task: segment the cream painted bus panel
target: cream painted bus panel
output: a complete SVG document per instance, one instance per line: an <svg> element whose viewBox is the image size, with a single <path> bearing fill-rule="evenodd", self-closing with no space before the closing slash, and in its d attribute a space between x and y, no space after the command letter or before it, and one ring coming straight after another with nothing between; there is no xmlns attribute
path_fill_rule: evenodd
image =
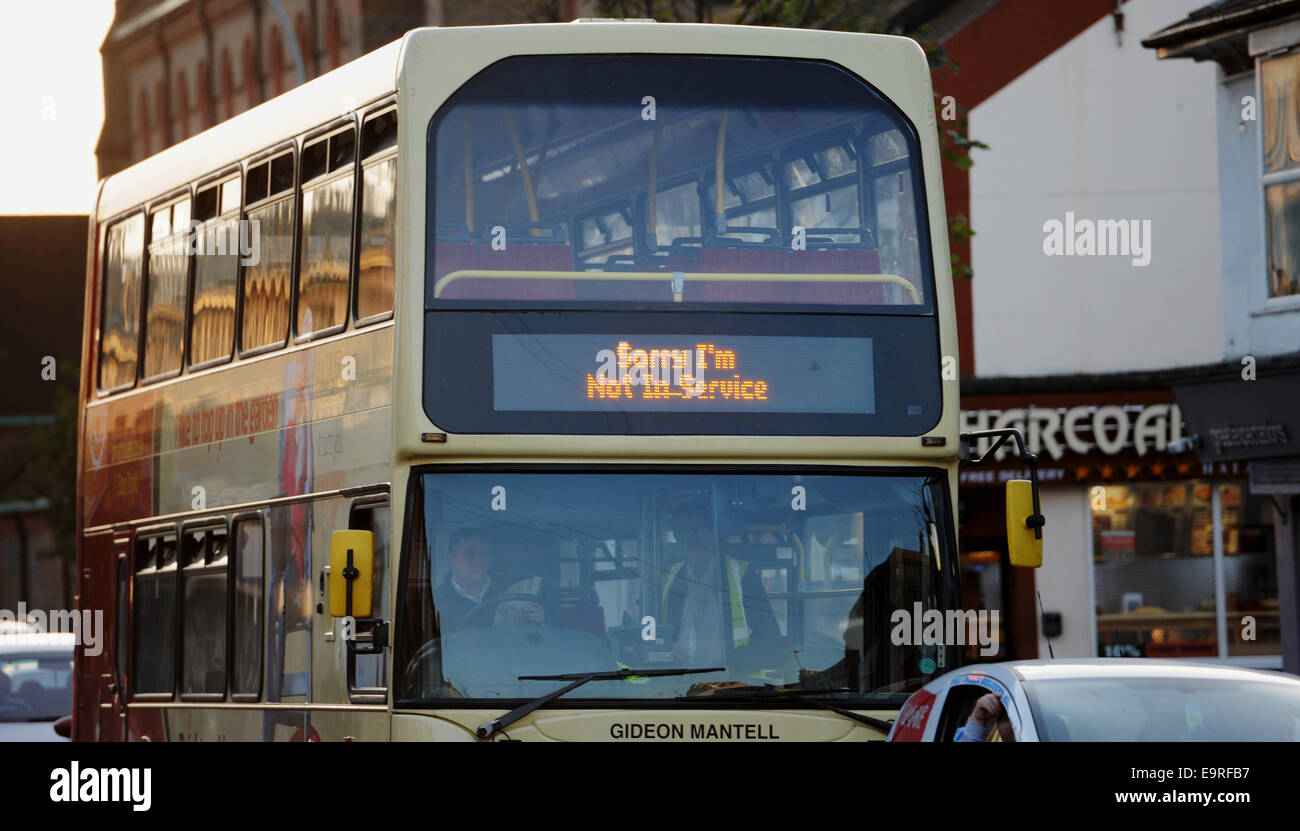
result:
<svg viewBox="0 0 1300 831"><path fill-rule="evenodd" d="M782 710L740 710L734 711L601 709L581 711L545 710L509 727L504 731L511 739L541 741L583 741L646 740L630 736L650 725L655 739L686 741L852 741L884 740L886 734L836 714ZM503 710L441 710L437 717L396 713L393 720L393 739L422 741L435 740L468 740L476 727L502 715ZM875 716L888 719L893 712L880 711Z"/></svg>
<svg viewBox="0 0 1300 831"><path fill-rule="evenodd" d="M386 482L391 461L391 423L393 326L382 325L333 340L179 378L89 405L81 456L86 496L83 528L185 512L211 510L274 498ZM343 371L345 357L355 358L355 377ZM157 504L147 504L155 492Z"/></svg>
<svg viewBox="0 0 1300 831"><path fill-rule="evenodd" d="M192 706L156 708L165 727L165 741L301 741L305 739L324 741L387 741L389 737L388 713L370 710L329 710L319 709L293 710L281 708L207 707L196 701Z"/></svg>

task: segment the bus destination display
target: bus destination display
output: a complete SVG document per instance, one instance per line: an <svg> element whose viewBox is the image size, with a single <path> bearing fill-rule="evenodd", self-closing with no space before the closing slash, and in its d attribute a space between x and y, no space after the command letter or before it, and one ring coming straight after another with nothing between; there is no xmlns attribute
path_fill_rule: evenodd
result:
<svg viewBox="0 0 1300 831"><path fill-rule="evenodd" d="M875 400L871 338L785 336L492 334L495 411L622 411L874 414Z"/></svg>

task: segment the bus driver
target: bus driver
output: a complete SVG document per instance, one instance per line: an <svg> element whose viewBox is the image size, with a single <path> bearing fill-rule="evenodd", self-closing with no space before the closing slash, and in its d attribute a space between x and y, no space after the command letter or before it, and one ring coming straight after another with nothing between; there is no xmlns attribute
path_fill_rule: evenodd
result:
<svg viewBox="0 0 1300 831"><path fill-rule="evenodd" d="M507 620L507 606L516 606L515 602L494 604L489 602L506 594L539 594L541 579L535 578L504 587L493 581L491 575L493 556L488 532L482 528L466 527L458 530L451 537L448 556L449 569L434 595L442 632L447 633L459 629L500 623L504 625L522 623L545 624L544 607L539 603L525 603ZM484 605L497 606L497 612L470 616Z"/></svg>

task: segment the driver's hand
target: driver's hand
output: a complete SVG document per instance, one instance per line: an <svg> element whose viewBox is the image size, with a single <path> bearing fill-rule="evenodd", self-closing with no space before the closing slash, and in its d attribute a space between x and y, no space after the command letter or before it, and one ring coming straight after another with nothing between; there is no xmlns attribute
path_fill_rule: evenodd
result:
<svg viewBox="0 0 1300 831"><path fill-rule="evenodd" d="M542 605L537 603L528 603L524 605L522 612L523 618L530 623L541 624L545 624L545 611Z"/></svg>
<svg viewBox="0 0 1300 831"><path fill-rule="evenodd" d="M981 697L977 702L971 714L970 718L981 724L987 724L1000 716L1003 712L1003 707L999 695L995 693L990 693Z"/></svg>

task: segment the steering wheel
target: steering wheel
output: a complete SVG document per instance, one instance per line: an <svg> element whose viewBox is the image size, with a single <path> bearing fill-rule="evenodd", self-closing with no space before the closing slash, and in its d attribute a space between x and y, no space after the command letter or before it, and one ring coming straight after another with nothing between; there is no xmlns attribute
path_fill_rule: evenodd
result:
<svg viewBox="0 0 1300 831"><path fill-rule="evenodd" d="M542 605L540 599L535 595L519 593L502 595L494 598L486 599L481 603L468 611L460 620L457 628L464 628L477 617L483 616L484 611L489 609L494 610L503 603L513 601L521 601ZM544 625L525 620L524 625Z"/></svg>
<svg viewBox="0 0 1300 831"><path fill-rule="evenodd" d="M410 680L414 672L426 658L440 646L441 636L426 640L413 654L404 667L402 677L405 686L410 687Z"/></svg>

